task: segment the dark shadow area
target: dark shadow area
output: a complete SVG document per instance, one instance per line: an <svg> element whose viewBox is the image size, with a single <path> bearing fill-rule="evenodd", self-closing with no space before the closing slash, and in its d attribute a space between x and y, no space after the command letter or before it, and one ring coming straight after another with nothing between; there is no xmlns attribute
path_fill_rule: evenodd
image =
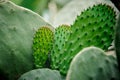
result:
<svg viewBox="0 0 120 80"><path fill-rule="evenodd" d="M111 0L118 9L120 12L120 0Z"/></svg>

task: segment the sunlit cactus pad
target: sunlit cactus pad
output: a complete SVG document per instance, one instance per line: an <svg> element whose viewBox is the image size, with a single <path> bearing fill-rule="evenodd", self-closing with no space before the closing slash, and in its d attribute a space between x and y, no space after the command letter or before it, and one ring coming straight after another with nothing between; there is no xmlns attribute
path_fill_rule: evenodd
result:
<svg viewBox="0 0 120 80"><path fill-rule="evenodd" d="M48 58L48 54L49 54L52 48L53 44L53 36L54 38L52 30L47 27L42 27L38 29L38 32L37 30L34 36L33 45L34 55L33 53L35 65L38 69L39 68L45 67L45 64Z"/></svg>

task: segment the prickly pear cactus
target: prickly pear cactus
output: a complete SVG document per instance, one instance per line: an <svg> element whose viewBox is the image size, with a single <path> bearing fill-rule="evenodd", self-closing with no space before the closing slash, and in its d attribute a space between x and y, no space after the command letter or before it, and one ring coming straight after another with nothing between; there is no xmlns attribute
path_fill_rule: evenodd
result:
<svg viewBox="0 0 120 80"><path fill-rule="evenodd" d="M74 57L71 63L67 76L66 80L120 80L120 76L119 76L120 74L118 70L118 65L115 57L111 56L109 56L105 55L105 52L99 48L93 47L90 47L86 48L81 51Z"/></svg>
<svg viewBox="0 0 120 80"><path fill-rule="evenodd" d="M112 42L114 37L113 36L114 31L114 27L116 23L116 14L113 9L109 6L104 4L105 5L100 4L99 5L95 5L91 8L89 8L83 12L80 16L78 16L76 20L72 26L73 35L71 35L72 39L75 35L76 36L78 40L75 41L79 41L79 38L81 41L79 43L82 49L82 46L85 47L92 45L97 46L104 50L107 50L110 45ZM77 33L76 34L76 35L73 34ZM82 37L83 40L81 40Z"/></svg>
<svg viewBox="0 0 120 80"><path fill-rule="evenodd" d="M112 9L109 5L101 4L97 4L99 5L94 5L94 6L89 8L81 13L81 15L77 16L77 18L74 23L71 27L71 31L72 31L69 38L68 39L68 40L65 45L64 50L61 50L63 51L58 54L64 54L58 59L60 59L59 63L60 67L59 67L62 74L66 74L69 67L69 65L73 57L81 50L86 47L94 45L95 46L100 48L104 50L107 50L111 43L112 43L113 39L114 27L116 23L116 14L113 9L113 7ZM64 64L65 63L67 64Z"/></svg>
<svg viewBox="0 0 120 80"><path fill-rule="evenodd" d="M33 41L32 40L35 32L40 26L45 25L50 25L46 22L37 14L29 10L16 5L13 3L9 1L7 2L0 2L0 74L3 74L10 79L7 80L15 80L22 74L34 68L33 58L32 51L32 45ZM52 28L51 26L50 28Z"/></svg>
<svg viewBox="0 0 120 80"><path fill-rule="evenodd" d="M120 16L119 14L119 19L117 23L117 25L115 31L115 49L116 53L119 66L119 71L120 69Z"/></svg>
<svg viewBox="0 0 120 80"><path fill-rule="evenodd" d="M58 58L62 55L58 54L62 49L63 51L63 49L68 38L70 34L70 26L68 25L60 25L59 27L55 29L54 36L54 42L53 49L51 53L51 68L54 69L58 69L58 64L59 66L58 62L59 64L59 59Z"/></svg>
<svg viewBox="0 0 120 80"><path fill-rule="evenodd" d="M42 27L38 29L38 32L37 30L34 36L33 45L34 55L33 53L34 59L34 61L36 68L40 68L45 67L45 64L48 58L48 54L49 54L52 48L53 44L53 31L51 30L46 26L47 27Z"/></svg>
<svg viewBox="0 0 120 80"><path fill-rule="evenodd" d="M36 69L28 72L22 75L18 80L61 80L61 76L59 72L60 71L48 69L46 68L42 68L44 69Z"/></svg>

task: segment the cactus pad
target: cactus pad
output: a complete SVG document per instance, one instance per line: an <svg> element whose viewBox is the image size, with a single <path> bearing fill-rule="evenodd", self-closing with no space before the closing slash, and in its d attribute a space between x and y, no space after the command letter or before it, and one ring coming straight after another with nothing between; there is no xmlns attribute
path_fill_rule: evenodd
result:
<svg viewBox="0 0 120 80"><path fill-rule="evenodd" d="M61 76L59 72L60 71L55 70L52 70L45 68L41 69L36 69L28 72L22 75L18 80L61 80Z"/></svg>
<svg viewBox="0 0 120 80"><path fill-rule="evenodd" d="M34 69L33 55L32 50L32 40L36 29L43 25L50 25L46 22L37 14L25 8L18 6L13 3L9 1L3 0L1 0L0 5L0 74L2 74L8 78L7 80L17 80L18 77L22 74L30 70ZM4 2L5 1L7 2Z"/></svg>
<svg viewBox="0 0 120 80"><path fill-rule="evenodd" d="M58 65L59 61L59 57L62 56L58 53L62 50L63 50L63 49L68 38L70 34L70 26L66 25L60 25L59 27L55 29L54 36L54 42L53 49L51 55L51 63L52 61L51 65L52 69L58 69L59 63Z"/></svg>
<svg viewBox="0 0 120 80"><path fill-rule="evenodd" d="M71 27L71 33L68 39L68 40L65 45L64 50L60 53L63 54L60 58L61 59L59 65L60 63L60 72L64 74L66 74L69 67L69 65L73 57L81 50L86 47L91 46L95 46L100 48L104 50L107 50L113 40L114 27L116 23L116 14L114 10L110 6L103 4L97 4L99 5L95 5L82 12L81 15L77 16L77 18L74 23Z"/></svg>
<svg viewBox="0 0 120 80"><path fill-rule="evenodd" d="M120 80L120 78L119 74L120 74L118 70L118 65L115 57L111 56L109 56L105 55L105 52L99 48L93 47L89 47L87 48L86 48L81 51L74 57L72 61L67 75L67 79L65 80Z"/></svg>
<svg viewBox="0 0 120 80"><path fill-rule="evenodd" d="M36 67L39 68L45 67L45 64L48 58L48 54L49 54L52 48L53 44L53 36L54 38L53 33L48 27L42 27L38 29L38 32L37 30L34 36L33 45L34 55L33 53L35 64Z"/></svg>

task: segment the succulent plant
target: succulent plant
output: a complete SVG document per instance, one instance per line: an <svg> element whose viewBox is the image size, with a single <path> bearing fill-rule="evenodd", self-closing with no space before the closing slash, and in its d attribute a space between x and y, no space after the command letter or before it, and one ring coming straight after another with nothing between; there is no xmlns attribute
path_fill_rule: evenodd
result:
<svg viewBox="0 0 120 80"><path fill-rule="evenodd" d="M36 31L36 32L34 36L33 45L34 55L33 53L34 59L34 61L36 68L41 68L45 67L45 64L48 59L48 55L51 51L53 44L53 39L54 37L53 32L54 31L50 30L51 29L46 26L44 27L45 26L41 27Z"/></svg>
<svg viewBox="0 0 120 80"><path fill-rule="evenodd" d="M59 27L55 29L54 36L54 41L53 48L51 52L51 68L54 69L58 69L59 63L59 59L61 55L61 54L58 53L61 51L62 51L68 38L70 34L70 26L68 25L60 25Z"/></svg>
<svg viewBox="0 0 120 80"><path fill-rule="evenodd" d="M0 2L0 38L1 36L0 41L0 74L1 74L5 75L8 79L9 80L15 80L22 74L30 70L34 69L33 54L32 48L33 38L34 34L36 30L37 29L41 26L46 25L50 26L50 28L52 28L49 24L42 19L39 15L29 10L22 7L18 6L13 3L9 1L5 0Z"/></svg>
<svg viewBox="0 0 120 80"><path fill-rule="evenodd" d="M77 17L74 23L71 27L71 32L69 37L63 49L59 54L61 54L61 57L57 59L59 59L59 64L60 68L59 66L60 71L62 74L66 74L69 67L71 61L76 54L81 50L86 47L91 46L95 46L100 48L106 51L112 42L114 37L113 38L114 34L113 35L114 31L114 27L116 23L116 14L112 7L108 6L110 5L102 4L96 4L98 5L94 5L94 6L87 9L80 14L82 15L77 16Z"/></svg>
<svg viewBox="0 0 120 80"><path fill-rule="evenodd" d="M108 56L107 56L103 50L99 48L95 47L87 47L89 48L85 48L78 53L73 59L70 66L67 76L66 80L120 80L120 78L119 74L120 74L118 70L118 65L115 57L111 56L112 55Z"/></svg>
<svg viewBox="0 0 120 80"><path fill-rule="evenodd" d="M44 68L42 69L38 69L32 70L28 72L23 74L18 80L61 80L62 79L60 74L59 71L55 70L47 69L48 68Z"/></svg>
<svg viewBox="0 0 120 80"><path fill-rule="evenodd" d="M0 56L0 80L36 80L65 80L65 79L64 75L68 75L67 76L66 80L79 80L77 79L84 80L120 80L120 76L119 78L120 73L118 70L118 64L120 65L120 51L119 46L120 36L119 32L120 20L120 16L119 18L116 29L115 40L115 45L117 57L117 61L115 57L106 55L104 51L108 51L107 50L114 38L114 27L116 23L117 19L117 11L111 3L110 1L105 0L98 0L100 1L95 0L91 1L92 0L87 0L91 3L85 7L83 12L83 9L83 8L80 9L82 12L79 13L80 15L76 17L76 19L72 25L71 26L65 25L60 25L58 28L54 29L50 24L46 22L37 14L25 8L16 5L10 1L6 0L0 0ZM43 67L47 67L45 63L49 63L51 68L57 70L53 70ZM36 67L37 68L44 68L42 69L38 69L32 70ZM81 0L84 4L85 1ZM89 47L90 46L96 46L94 47ZM60 75L61 72L63 76ZM100 47L98 48L95 47ZM50 63L49 61L50 58ZM17 78L20 77L19 79ZM117 62L118 59L118 63Z"/></svg>

